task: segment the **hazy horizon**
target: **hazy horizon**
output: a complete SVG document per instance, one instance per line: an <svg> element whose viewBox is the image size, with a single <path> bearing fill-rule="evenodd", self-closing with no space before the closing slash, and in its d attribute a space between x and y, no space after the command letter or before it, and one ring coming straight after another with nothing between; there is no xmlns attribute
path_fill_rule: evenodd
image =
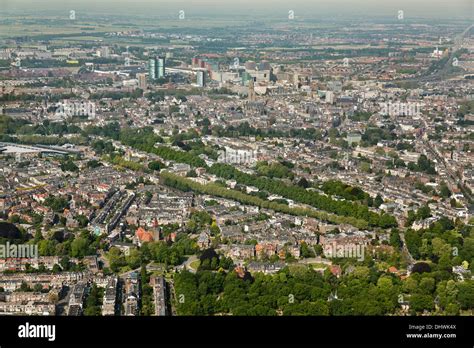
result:
<svg viewBox="0 0 474 348"><path fill-rule="evenodd" d="M183 10L188 14L202 17L211 16L231 17L236 16L277 16L281 13L282 17L286 17L289 10L293 10L297 19L314 18L331 16L338 17L351 17L355 19L369 19L376 17L396 18L398 10L403 10L406 19L417 18L450 19L462 18L466 19L474 18L474 1L468 0L432 1L428 0L401 0L397 1L379 0L295 0L291 1L279 0L129 0L83 0L79 1L67 0L0 0L0 13L14 14L19 13L29 14L34 13L41 16L54 16L70 10L83 11L90 15L138 15L151 17L168 16Z"/></svg>

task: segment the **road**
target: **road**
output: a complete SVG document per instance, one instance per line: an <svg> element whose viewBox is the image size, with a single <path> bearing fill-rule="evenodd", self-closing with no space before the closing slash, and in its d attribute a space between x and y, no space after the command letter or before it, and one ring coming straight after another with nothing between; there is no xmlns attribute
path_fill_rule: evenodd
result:
<svg viewBox="0 0 474 348"><path fill-rule="evenodd" d="M423 140L423 144L425 145L425 149L435 158L436 158L437 162L443 165L448 175L452 182L456 186L460 188L463 194L471 205L474 203L472 195L468 192L463 183L462 179L459 174L451 169L447 164L445 160L439 153L435 145L428 141Z"/></svg>
<svg viewBox="0 0 474 348"><path fill-rule="evenodd" d="M439 80L447 77L448 70L452 66L454 57L454 53L461 49L463 44L463 41L467 34L471 31L474 26L474 24L469 25L464 31L454 38L454 45L451 50L449 54L449 58L442 68L437 70L431 74L427 76L421 76L417 78L398 80L398 82L431 82Z"/></svg>
<svg viewBox="0 0 474 348"><path fill-rule="evenodd" d="M399 235L402 242L402 249L406 254L408 257L409 264L407 267L408 272L410 273L412 268L416 261L415 260L409 251L406 245L406 243L404 233L401 233L400 231Z"/></svg>
<svg viewBox="0 0 474 348"><path fill-rule="evenodd" d="M67 315L67 307L69 303L69 299L72 292L73 284L71 287L67 286L66 285L64 291L66 292L64 297L60 299L57 303L57 315L63 316Z"/></svg>
<svg viewBox="0 0 474 348"><path fill-rule="evenodd" d="M198 259L196 255L192 255L185 261L181 264L181 265L185 267L185 269L191 272L191 273L195 273L196 271L191 267L191 263L197 260L199 260Z"/></svg>
<svg viewBox="0 0 474 348"><path fill-rule="evenodd" d="M442 165L445 169L447 174L448 174L448 178L451 184L460 188L470 205L474 204L474 201L472 196L465 187L461 177L458 173L452 170L438 150L436 144L428 140L422 138L421 140L425 150L431 155L431 157L435 158L438 164ZM421 115L421 119L424 124L425 129L427 129L428 124L424 115Z"/></svg>

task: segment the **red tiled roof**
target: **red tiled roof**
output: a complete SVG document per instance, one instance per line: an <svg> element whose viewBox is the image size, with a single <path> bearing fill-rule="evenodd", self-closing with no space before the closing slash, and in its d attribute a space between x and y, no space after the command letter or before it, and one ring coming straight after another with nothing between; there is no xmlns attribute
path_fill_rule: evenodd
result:
<svg viewBox="0 0 474 348"><path fill-rule="evenodd" d="M136 233L135 233L138 239L142 242L151 242L154 240L152 232L148 232L141 227L137 229Z"/></svg>

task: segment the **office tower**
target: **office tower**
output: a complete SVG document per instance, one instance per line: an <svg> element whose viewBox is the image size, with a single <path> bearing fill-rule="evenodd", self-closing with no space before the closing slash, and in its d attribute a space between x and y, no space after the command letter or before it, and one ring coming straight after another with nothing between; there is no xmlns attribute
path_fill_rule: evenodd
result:
<svg viewBox="0 0 474 348"><path fill-rule="evenodd" d="M200 87L205 87L206 83L206 78L205 71L201 70L200 70L198 71L197 72L197 85Z"/></svg>
<svg viewBox="0 0 474 348"><path fill-rule="evenodd" d="M165 57L161 56L160 56L156 58L156 74L157 78L164 78L165 76Z"/></svg>
<svg viewBox="0 0 474 348"><path fill-rule="evenodd" d="M137 73L138 83L138 87L143 90L145 90L147 89L147 85L146 76L144 73L139 73L138 75Z"/></svg>
<svg viewBox="0 0 474 348"><path fill-rule="evenodd" d="M248 100L251 101L255 101L256 99L255 91L254 86L254 78L251 78L249 82L248 91Z"/></svg>
<svg viewBox="0 0 474 348"><path fill-rule="evenodd" d="M156 62L154 58L150 58L148 63L149 77L151 80L155 80L157 78L156 69Z"/></svg>
<svg viewBox="0 0 474 348"><path fill-rule="evenodd" d="M250 79L252 79L251 75L244 71L241 75L242 83L243 86L247 86L249 83Z"/></svg>
<svg viewBox="0 0 474 348"><path fill-rule="evenodd" d="M334 104L335 99L335 95L334 92L330 91L327 91L325 97L326 103L333 104Z"/></svg>

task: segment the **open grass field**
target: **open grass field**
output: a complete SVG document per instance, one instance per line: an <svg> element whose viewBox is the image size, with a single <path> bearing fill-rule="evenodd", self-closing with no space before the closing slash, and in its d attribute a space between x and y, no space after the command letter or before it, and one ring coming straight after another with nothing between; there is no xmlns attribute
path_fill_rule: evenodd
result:
<svg viewBox="0 0 474 348"><path fill-rule="evenodd" d="M200 260L196 260L190 263L190 267L195 270L197 270L200 264Z"/></svg>
<svg viewBox="0 0 474 348"><path fill-rule="evenodd" d="M63 17L43 17L40 19L26 16L6 17L0 16L0 38L16 37L21 36L35 36L46 35L69 36L75 34L87 33L93 36L96 34L103 37L104 33L142 29L146 31L153 30L167 30L182 29L211 30L214 28L227 28L231 29L237 26L244 27L248 25L249 20L236 20L229 18L206 18L200 17L179 19L177 14L175 19L171 17L151 19L144 19L136 18L132 23L130 20L126 23L118 18L110 18L104 17L80 19L78 13L75 20L68 19L67 14Z"/></svg>

